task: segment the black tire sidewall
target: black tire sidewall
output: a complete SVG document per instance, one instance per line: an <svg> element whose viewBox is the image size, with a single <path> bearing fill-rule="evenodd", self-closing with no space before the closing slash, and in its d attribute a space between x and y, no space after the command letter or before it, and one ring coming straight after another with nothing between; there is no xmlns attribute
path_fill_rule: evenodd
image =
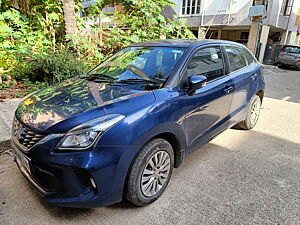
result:
<svg viewBox="0 0 300 225"><path fill-rule="evenodd" d="M150 141L144 146L135 159L130 170L128 178L126 196L127 200L138 206L143 206L151 203L159 198L166 188L169 182L171 177L174 164L174 156L173 149L170 143L163 139L158 138ZM148 197L143 194L141 190L141 181L142 173L146 165L152 156L156 153L163 150L169 154L170 158L170 170L169 175L163 187L159 191L158 193L151 197Z"/></svg>
<svg viewBox="0 0 300 225"><path fill-rule="evenodd" d="M251 129L254 128L258 121L260 114L261 101L259 97L260 96L255 95L252 101L248 110L247 116L245 121L246 123L247 129ZM251 123L251 113L253 106L256 101L259 101L259 112L258 117L254 124Z"/></svg>

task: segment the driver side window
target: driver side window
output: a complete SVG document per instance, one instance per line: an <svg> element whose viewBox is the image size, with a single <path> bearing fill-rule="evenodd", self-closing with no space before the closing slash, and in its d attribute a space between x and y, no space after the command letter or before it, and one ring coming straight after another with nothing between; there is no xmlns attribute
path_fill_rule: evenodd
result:
<svg viewBox="0 0 300 225"><path fill-rule="evenodd" d="M187 76L189 77L195 75L202 75L207 77L207 81L211 81L223 76L224 76L224 66L223 62L222 53L220 47L206 47L208 48L203 48L197 51L194 55L190 60L187 67Z"/></svg>

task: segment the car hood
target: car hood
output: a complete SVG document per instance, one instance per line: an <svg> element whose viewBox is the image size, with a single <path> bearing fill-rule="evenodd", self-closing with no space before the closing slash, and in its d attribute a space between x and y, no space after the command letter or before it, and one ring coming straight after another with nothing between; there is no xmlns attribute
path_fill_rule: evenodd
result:
<svg viewBox="0 0 300 225"><path fill-rule="evenodd" d="M77 79L77 78L47 88L37 92L23 100L16 110L16 117L23 123L34 130L42 132L52 132L56 133L60 132L64 132L80 124L104 115L112 113L127 114L154 101L154 96L151 91L139 90L134 90L122 85L114 86L101 83L97 83L83 79Z"/></svg>

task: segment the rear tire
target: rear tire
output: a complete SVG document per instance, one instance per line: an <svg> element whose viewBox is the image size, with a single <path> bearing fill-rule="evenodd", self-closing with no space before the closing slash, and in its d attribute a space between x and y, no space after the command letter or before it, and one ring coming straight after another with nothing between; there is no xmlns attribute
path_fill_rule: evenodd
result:
<svg viewBox="0 0 300 225"><path fill-rule="evenodd" d="M144 206L153 202L159 198L164 191L167 186L171 176L174 165L174 156L173 149L170 143L162 138L157 138L150 141L144 146L135 159L132 164L127 180L127 187L125 193L126 199L132 203L137 206Z"/></svg>
<svg viewBox="0 0 300 225"><path fill-rule="evenodd" d="M252 101L248 110L245 120L240 122L235 126L241 129L248 130L252 129L256 124L258 120L260 114L261 100L259 96L255 95L255 96Z"/></svg>

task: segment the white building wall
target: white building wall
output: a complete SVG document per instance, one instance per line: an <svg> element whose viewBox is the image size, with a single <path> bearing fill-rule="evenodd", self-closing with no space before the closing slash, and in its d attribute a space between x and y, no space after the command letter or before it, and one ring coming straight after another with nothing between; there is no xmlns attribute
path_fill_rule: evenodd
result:
<svg viewBox="0 0 300 225"><path fill-rule="evenodd" d="M252 2L252 0L199 0L197 1L201 1L201 12L204 12L205 15L220 15L230 13L237 13L250 2ZM182 16L181 12L182 4L183 0L171 0L177 5L174 7L174 11L178 14L176 15Z"/></svg>
<svg viewBox="0 0 300 225"><path fill-rule="evenodd" d="M194 27L216 25L246 26L250 25L250 20L248 17L249 9L252 4L252 0L197 0L201 2L200 14L188 15L182 15L181 9L182 9L183 0L172 0L176 5L174 8L174 10L178 16L186 18L188 25ZM186 0L189 1L194 2L191 0Z"/></svg>
<svg viewBox="0 0 300 225"><path fill-rule="evenodd" d="M173 8L176 14L179 15L180 15L180 10L181 6L182 2L181 4L182 0L173 0L171 1L176 4L175 5Z"/></svg>
<svg viewBox="0 0 300 225"><path fill-rule="evenodd" d="M205 15L214 15L229 14L233 14L238 13L242 9L250 2L252 2L252 0L203 0L203 8Z"/></svg>
<svg viewBox="0 0 300 225"><path fill-rule="evenodd" d="M200 14L196 15L182 15L181 12L182 4L183 0L172 0L177 5L174 9L177 14L181 17L186 18L188 25L192 27L205 26L216 26L220 25L235 26L248 26L252 24L249 17L249 9L252 5L253 0L197 0L201 1L201 5ZM295 23L299 8L300 8L300 0L294 0L294 3L291 16L284 16L280 13L282 5L284 0L269 0L268 4L267 17L263 21L263 25L269 25L285 30L296 32L298 27Z"/></svg>
<svg viewBox="0 0 300 225"><path fill-rule="evenodd" d="M271 0L273 1L269 1L268 12L267 18L262 23L267 24L284 30L288 30L293 32L297 32L298 26L299 25L295 24L298 11L300 7L300 0L294 0L292 11L290 16L285 16L281 14L281 10L282 6L284 0Z"/></svg>

